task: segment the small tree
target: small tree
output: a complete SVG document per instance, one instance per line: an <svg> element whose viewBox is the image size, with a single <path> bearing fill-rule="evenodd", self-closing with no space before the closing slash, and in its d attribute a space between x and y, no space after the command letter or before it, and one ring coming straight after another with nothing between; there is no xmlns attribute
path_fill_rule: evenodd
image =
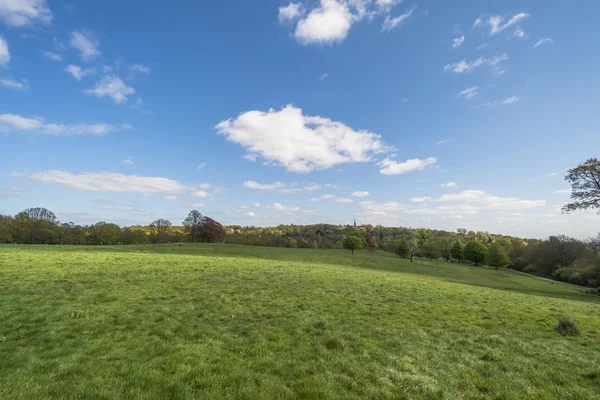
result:
<svg viewBox="0 0 600 400"><path fill-rule="evenodd" d="M505 267L510 264L510 260L507 255L504 249L501 245L497 243L493 243L490 247L488 253L487 259L488 261L488 265L494 267L498 269L501 267Z"/></svg>
<svg viewBox="0 0 600 400"><path fill-rule="evenodd" d="M456 259L460 262L465 258L464 255L464 244L460 240L454 244L451 250L451 252L452 258Z"/></svg>
<svg viewBox="0 0 600 400"><path fill-rule="evenodd" d="M565 205L561 210L566 213L578 210L597 209L600 215L600 161L596 158L590 158L585 162L574 168L568 170L568 175L564 178L570 183L572 188L571 197L572 202Z"/></svg>
<svg viewBox="0 0 600 400"><path fill-rule="evenodd" d="M488 251L487 247L482 243L475 240L468 243L467 244L464 249L464 255L466 259L476 264L476 266L485 261Z"/></svg>
<svg viewBox="0 0 600 400"><path fill-rule="evenodd" d="M434 257L437 259L440 255L440 249L437 244L433 241L427 241L422 245L421 250L421 255L427 258L431 261Z"/></svg>
<svg viewBox="0 0 600 400"><path fill-rule="evenodd" d="M364 248L366 244L366 242L364 238L360 236L352 235L348 236L346 236L343 240L343 248L347 249L352 251L352 254L354 254L354 250L359 250Z"/></svg>
<svg viewBox="0 0 600 400"><path fill-rule="evenodd" d="M397 242L395 253L402 258L408 258L408 257L410 253L410 248L406 242L403 240L401 240Z"/></svg>

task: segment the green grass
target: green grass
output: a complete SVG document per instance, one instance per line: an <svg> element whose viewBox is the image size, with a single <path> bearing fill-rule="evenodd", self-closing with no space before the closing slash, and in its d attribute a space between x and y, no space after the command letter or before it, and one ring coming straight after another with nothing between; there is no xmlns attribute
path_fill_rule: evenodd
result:
<svg viewBox="0 0 600 400"><path fill-rule="evenodd" d="M386 253L367 254L336 250L285 249L219 245L149 246L88 247L0 246L0 399L389 399L600 399L600 297L582 293L581 289L487 268L419 260L413 264ZM582 332L580 336L562 336L553 329L562 315L573 317Z"/></svg>

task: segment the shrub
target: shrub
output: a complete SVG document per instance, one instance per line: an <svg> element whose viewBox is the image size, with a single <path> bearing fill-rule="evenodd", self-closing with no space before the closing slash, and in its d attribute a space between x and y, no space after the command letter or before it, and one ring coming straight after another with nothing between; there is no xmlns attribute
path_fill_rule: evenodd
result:
<svg viewBox="0 0 600 400"><path fill-rule="evenodd" d="M298 248L298 244L297 240L293 239L290 239L288 242L288 247L291 248Z"/></svg>
<svg viewBox="0 0 600 400"><path fill-rule="evenodd" d="M555 328L556 331L563 336L578 336L582 334L575 320L568 316L563 316L559 318L558 323Z"/></svg>

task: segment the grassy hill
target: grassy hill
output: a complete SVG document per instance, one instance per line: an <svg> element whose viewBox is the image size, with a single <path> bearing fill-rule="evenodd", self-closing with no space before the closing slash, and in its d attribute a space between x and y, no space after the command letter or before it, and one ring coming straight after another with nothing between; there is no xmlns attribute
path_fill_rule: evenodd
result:
<svg viewBox="0 0 600 400"><path fill-rule="evenodd" d="M37 399L68 398L95 399L294 399L600 399L600 297L582 293L581 289L487 268L419 260L413 264L381 251L374 255L336 250L286 249L223 245L187 245L96 247L0 246L0 399ZM581 337L562 337L553 329L560 315L570 315L580 324Z"/></svg>

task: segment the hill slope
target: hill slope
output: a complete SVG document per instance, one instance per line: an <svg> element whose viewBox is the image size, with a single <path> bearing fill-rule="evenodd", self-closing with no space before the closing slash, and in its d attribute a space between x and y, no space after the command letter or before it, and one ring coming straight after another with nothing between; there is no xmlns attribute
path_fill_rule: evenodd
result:
<svg viewBox="0 0 600 400"><path fill-rule="evenodd" d="M386 253L352 255L345 251L264 248L220 245L115 246L111 247L58 247L0 246L0 399L72 398L146 398L151 399L232 398L257 399L274 398L373 399L422 398L473 399L488 398L598 398L600 388L600 298L584 294L578 289L501 271L463 265L421 261L412 264ZM552 330L559 315L572 315L584 333L579 337L562 337Z"/></svg>

